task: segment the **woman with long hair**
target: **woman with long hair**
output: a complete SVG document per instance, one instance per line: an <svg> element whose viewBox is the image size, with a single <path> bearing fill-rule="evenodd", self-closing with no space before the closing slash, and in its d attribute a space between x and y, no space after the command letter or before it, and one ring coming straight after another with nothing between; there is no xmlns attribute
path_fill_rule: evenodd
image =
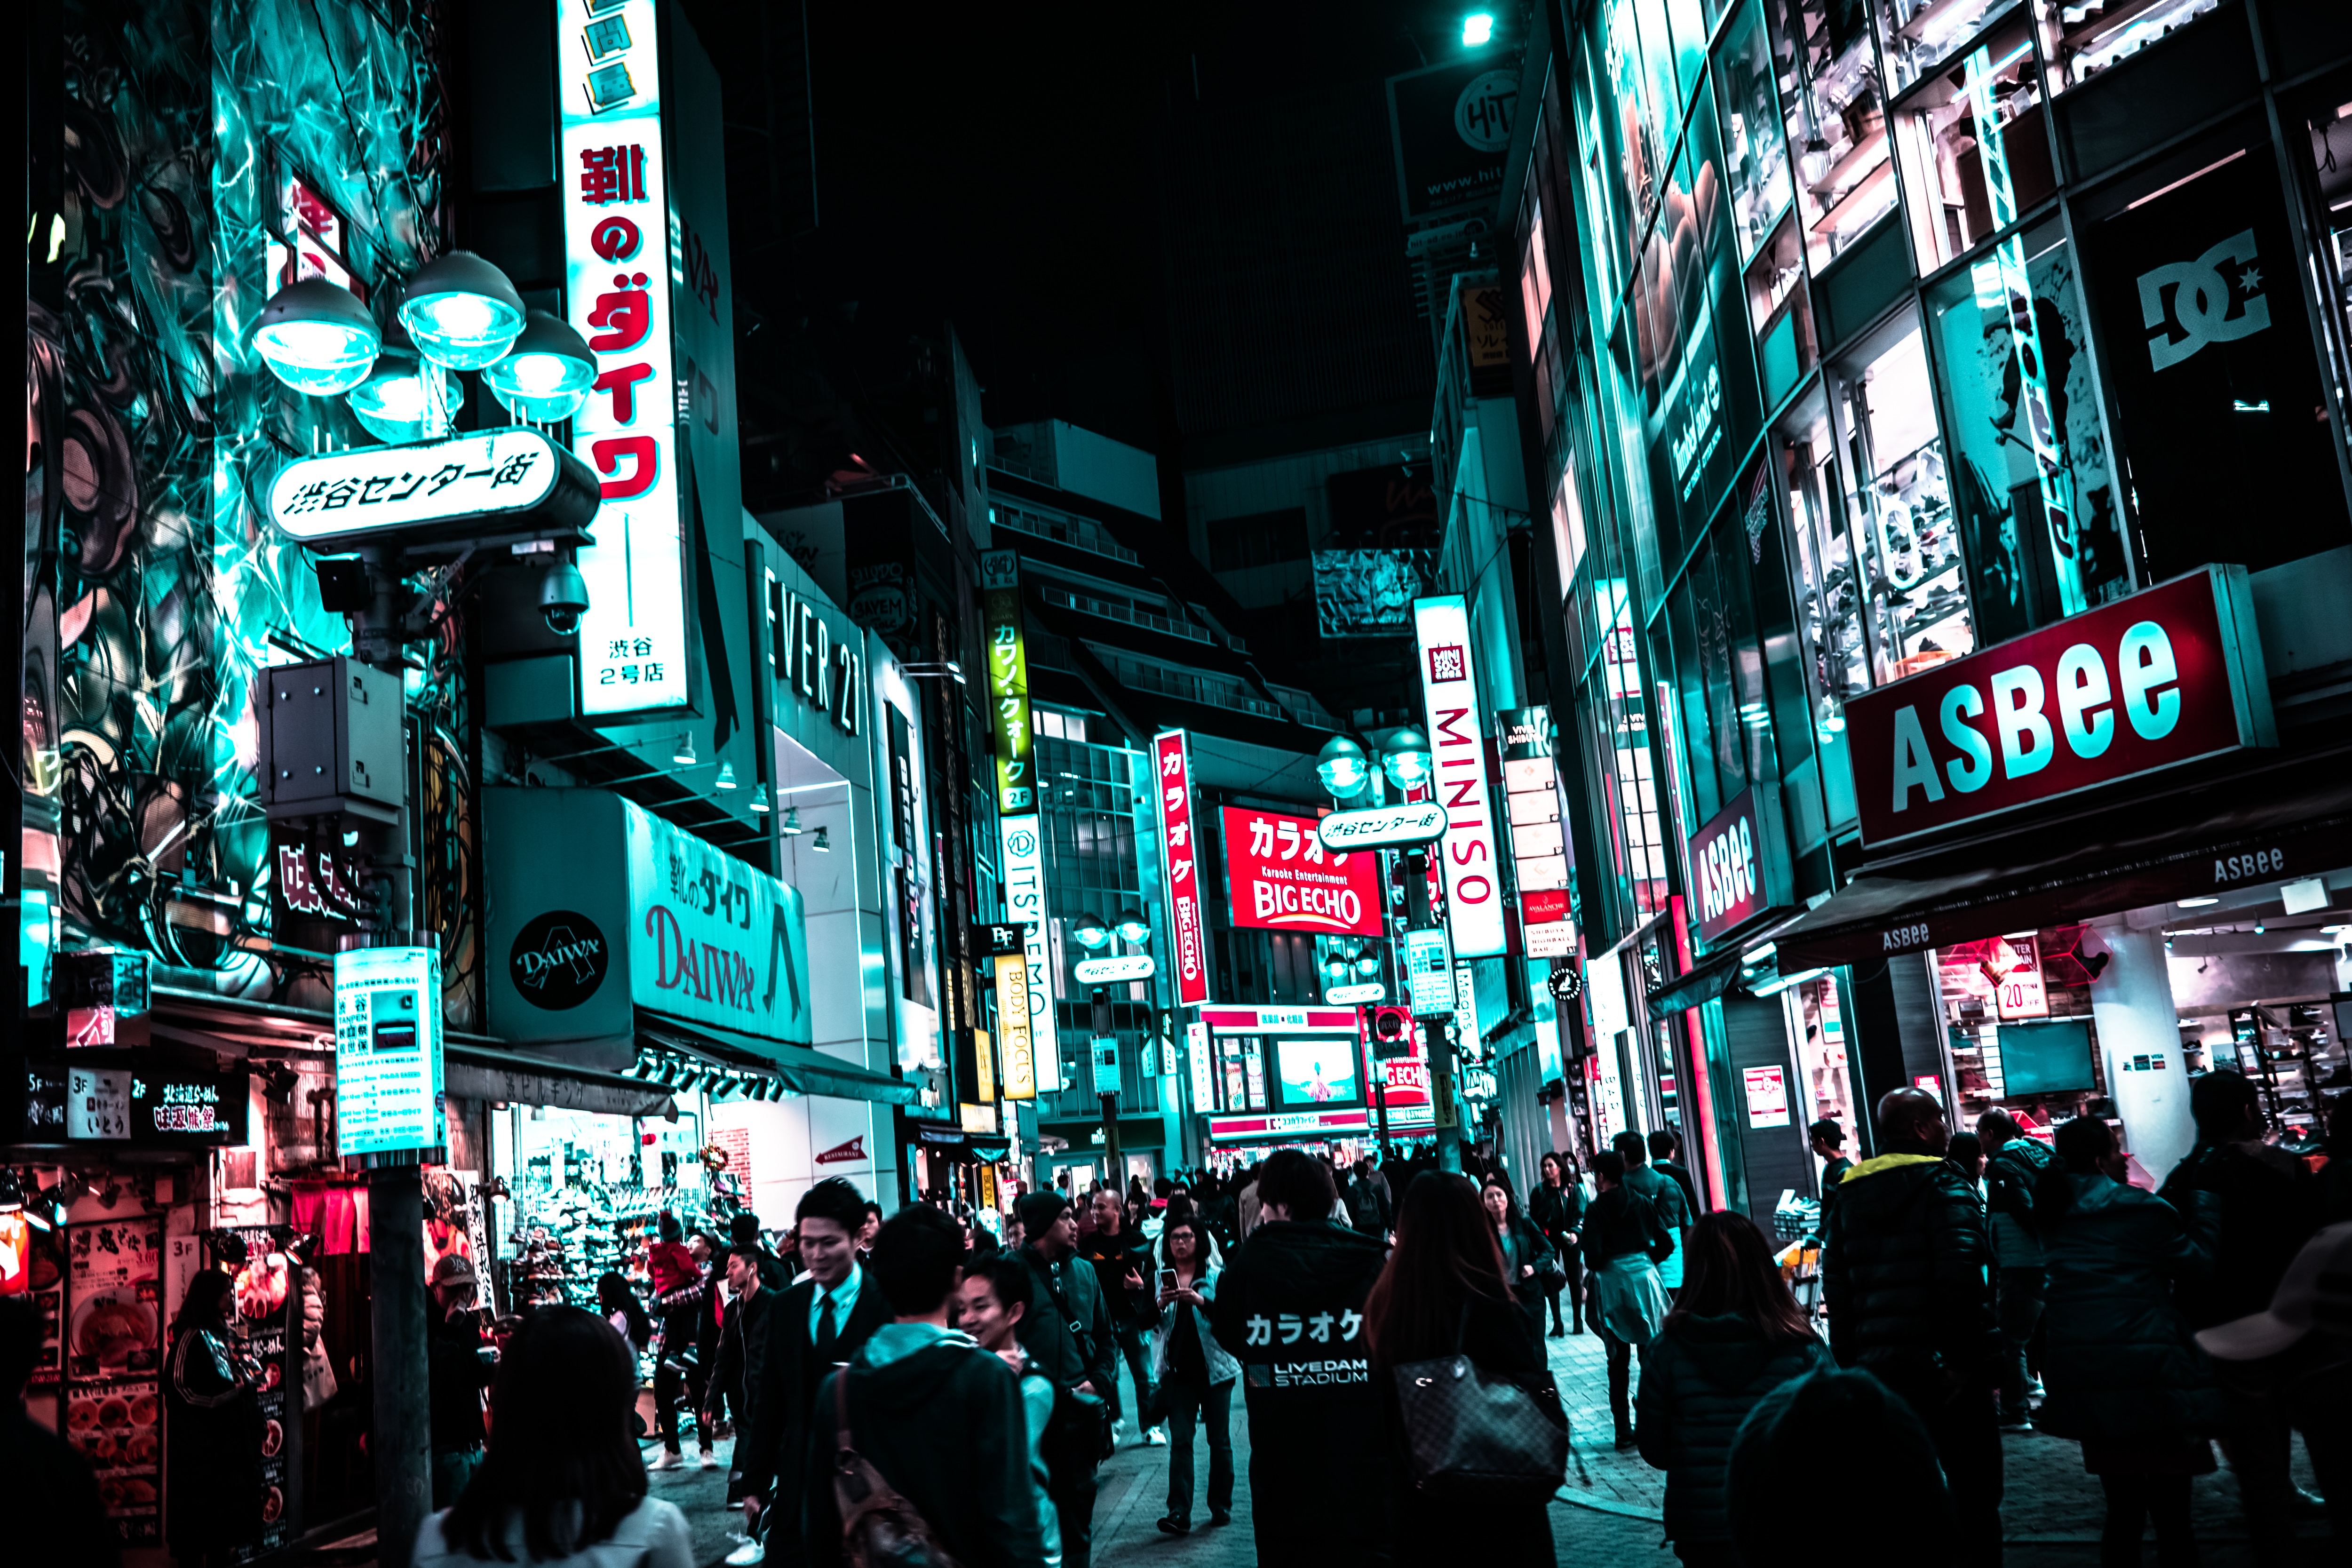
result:
<svg viewBox="0 0 2352 1568"><path fill-rule="evenodd" d="M599 1276L595 1286L599 1311L635 1353L641 1354L652 1342L653 1329L652 1320L629 1283L618 1273L608 1271Z"/></svg>
<svg viewBox="0 0 2352 1568"><path fill-rule="evenodd" d="M1663 1522L1685 1564L1730 1564L1735 1561L1732 1527L1725 1500L1726 1474L1736 1436L1749 1412L1782 1384L1835 1365L1791 1296L1762 1231L1743 1215L1726 1211L1703 1215L1692 1229L1682 1295L1644 1358L1639 1394L1637 1440L1643 1459L1667 1473Z"/></svg>
<svg viewBox="0 0 2352 1568"><path fill-rule="evenodd" d="M517 1562L587 1568L624 1563L646 1568L695 1568L690 1527L677 1505L651 1498L634 1429L637 1369L625 1343L596 1314L561 1305L531 1310L507 1345L492 1391L493 1421L486 1458L455 1506L430 1518L419 1531L414 1568L456 1568L465 1563Z"/></svg>
<svg viewBox="0 0 2352 1568"><path fill-rule="evenodd" d="M265 1433L254 1369L231 1334L236 1313L232 1276L208 1268L192 1277L174 1323L163 1386L168 1439L168 1542L176 1559L191 1568L230 1560L258 1533L265 1500L261 1458Z"/></svg>
<svg viewBox="0 0 2352 1568"><path fill-rule="evenodd" d="M1549 1243L1561 1262L1565 1277L1562 1285L1549 1292L1551 1337L1563 1337L1570 1331L1563 1325L1560 1304L1564 1296L1570 1304L1574 1333L1583 1333L1582 1263L1580 1246L1585 1199L1569 1154L1554 1152L1543 1154L1540 1164L1541 1181L1528 1202L1529 1217Z"/></svg>
<svg viewBox="0 0 2352 1568"><path fill-rule="evenodd" d="M1162 1532L1189 1534L1193 1488L1192 1438L1195 1426L1205 1426L1211 1459L1206 1497L1212 1526L1230 1523L1234 1484L1230 1408L1241 1365L1215 1339L1208 1318L1223 1264L1219 1251L1204 1223L1190 1213L1168 1222L1156 1244L1154 1284L1159 1318L1151 1343L1150 1374L1158 1404L1166 1415L1171 1436L1167 1514L1158 1521Z"/></svg>
<svg viewBox="0 0 2352 1568"><path fill-rule="evenodd" d="M2176 1286L2196 1284L2211 1272L2220 1215L2214 1194L2190 1191L2189 1214L2126 1183L2126 1159L2104 1119L2086 1115L2060 1125L2053 1137L2057 1159L2040 1174L2032 1206L2047 1267L2042 1368L2047 1394L2036 1423L2044 1432L2081 1441L2084 1468L2099 1479L2108 1502L2100 1558L2106 1567L2140 1562L2144 1524L2152 1514L2163 1568L2193 1568L2200 1556L2190 1527L2190 1479L2216 1469L2210 1436L2221 1429L2224 1402L2176 1298Z"/></svg>
<svg viewBox="0 0 2352 1568"><path fill-rule="evenodd" d="M1480 1370L1534 1387L1548 1374L1545 1361L1507 1279L1496 1226L1482 1204L1479 1188L1460 1173L1425 1171L1408 1186L1396 1214L1396 1244L1366 1300L1365 1315L1375 1383L1386 1411L1395 1479L1395 1557L1401 1563L1459 1561L1467 1549L1479 1563L1530 1562L1549 1565L1556 1560L1546 1499L1491 1503L1471 1510L1425 1498L1412 1485L1394 1368L1460 1353Z"/></svg>
<svg viewBox="0 0 2352 1568"><path fill-rule="evenodd" d="M1496 1233L1506 1277L1526 1324L1527 1331L1540 1355L1544 1329L1544 1305L1548 1293L1560 1282L1565 1273L1544 1236L1520 1211L1506 1177L1498 1172L1485 1176L1480 1192L1481 1204Z"/></svg>

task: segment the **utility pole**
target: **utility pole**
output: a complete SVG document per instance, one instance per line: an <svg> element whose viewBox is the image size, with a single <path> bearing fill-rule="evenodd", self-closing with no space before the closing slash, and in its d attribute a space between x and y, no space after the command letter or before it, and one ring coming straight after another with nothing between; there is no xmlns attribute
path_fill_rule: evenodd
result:
<svg viewBox="0 0 2352 1568"><path fill-rule="evenodd" d="M1123 1204L1125 1182L1119 1131L1119 1095L1116 1085L1107 1092L1100 1089L1098 1078L1097 1083L1105 1138L1108 1184ZM1090 993L1091 1019L1093 1040L1090 1044L1090 1070L1095 1070L1101 1041L1116 1039L1107 986L1095 986Z"/></svg>
<svg viewBox="0 0 2352 1568"><path fill-rule="evenodd" d="M1454 1047L1450 1017L1433 1017L1422 1022L1428 1039L1430 1091L1438 1166L1443 1171L1458 1173L1462 1170L1460 1111L1454 1079ZM1404 852L1407 920L1410 929L1434 929L1440 924L1432 909L1428 890L1429 873L1426 851L1419 847Z"/></svg>

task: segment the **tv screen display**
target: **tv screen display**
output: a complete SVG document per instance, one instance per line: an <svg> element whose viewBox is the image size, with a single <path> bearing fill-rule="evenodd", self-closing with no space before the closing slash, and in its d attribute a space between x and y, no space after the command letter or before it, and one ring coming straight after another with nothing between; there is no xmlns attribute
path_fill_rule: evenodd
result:
<svg viewBox="0 0 2352 1568"><path fill-rule="evenodd" d="M1998 1040L2005 1097L2085 1090L2095 1088L2090 1019L2074 1018L2028 1024L2004 1024L1999 1026Z"/></svg>
<svg viewBox="0 0 2352 1568"><path fill-rule="evenodd" d="M1362 1092L1356 1063L1358 1041L1349 1036L1318 1039L1295 1039L1276 1041L1280 1104L1284 1108L1340 1107L1360 1104Z"/></svg>

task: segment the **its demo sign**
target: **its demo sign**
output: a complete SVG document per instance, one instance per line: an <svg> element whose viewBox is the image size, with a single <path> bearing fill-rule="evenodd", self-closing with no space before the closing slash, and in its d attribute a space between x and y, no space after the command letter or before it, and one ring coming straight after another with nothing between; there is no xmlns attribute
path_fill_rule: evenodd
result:
<svg viewBox="0 0 2352 1568"><path fill-rule="evenodd" d="M1847 708L1864 842L1874 847L2215 755L2275 743L2266 677L2243 567L2211 566L1853 700Z"/></svg>

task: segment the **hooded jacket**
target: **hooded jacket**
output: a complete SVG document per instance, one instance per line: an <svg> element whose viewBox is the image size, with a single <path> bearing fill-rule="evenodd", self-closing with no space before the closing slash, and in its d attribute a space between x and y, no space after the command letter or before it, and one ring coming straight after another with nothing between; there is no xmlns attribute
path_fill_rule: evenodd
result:
<svg viewBox="0 0 2352 1568"><path fill-rule="evenodd" d="M2258 1142L2200 1143L2167 1177L2158 1194L2182 1213L2190 1211L2190 1193L2209 1193L2219 1200L2215 1265L2209 1277L2183 1284L2179 1300L2191 1327L2200 1329L2266 1310L2290 1262L2320 1225L2319 1189L2308 1168L2284 1150Z"/></svg>
<svg viewBox="0 0 2352 1568"><path fill-rule="evenodd" d="M2072 1201L2060 1212L2041 1218L2048 1279L2045 1297L2046 1344L2041 1363L2047 1393L2037 1424L2059 1436L2158 1443L2220 1431L2222 1400L2174 1295L2175 1286L2192 1286L2211 1275L2220 1203L2211 1193L2190 1193L2186 1217L2165 1200L2096 1173L2064 1176Z"/></svg>
<svg viewBox="0 0 2352 1568"><path fill-rule="evenodd" d="M1937 1154L1896 1151L1857 1164L1842 1178L1827 1225L1822 1269L1832 1350L1841 1366L1871 1370L1901 1392L1946 1372L1976 1373L2000 1346L1988 1272L1992 1260L1983 1210L1960 1168Z"/></svg>
<svg viewBox="0 0 2352 1568"><path fill-rule="evenodd" d="M1753 1320L1737 1313L1706 1317L1678 1314L1649 1347L1643 1363L1635 1429L1642 1458L1653 1468L1667 1471L1663 1519L1667 1537L1678 1542L1729 1542L1732 1533L1725 1498L1725 1478L1736 1436L1750 1411L1780 1384L1835 1366L1827 1348L1810 1333L1800 1341L1771 1341Z"/></svg>
<svg viewBox="0 0 2352 1568"><path fill-rule="evenodd" d="M1038 1568L1045 1561L1037 1496L1034 1489L1029 1426L1019 1381L1004 1363L963 1333L926 1323L893 1322L876 1329L846 1368L825 1376L815 1401L804 1479L803 1539L809 1563L826 1568L846 1562L833 1472L838 1447L835 1383L847 1376L846 1405L853 1447L923 1518L946 1552L965 1568Z"/></svg>
<svg viewBox="0 0 2352 1568"><path fill-rule="evenodd" d="M1386 1259L1382 1243L1326 1220L1264 1222L1232 1255L1219 1282L1210 1318L1217 1342L1240 1362L1250 1426L1250 1479L1255 1526L1263 1558L1268 1542L1312 1542L1318 1554L1338 1562L1352 1552L1378 1557L1385 1552L1387 1460L1379 1398L1371 1380L1370 1334L1362 1315L1365 1300Z"/></svg>

